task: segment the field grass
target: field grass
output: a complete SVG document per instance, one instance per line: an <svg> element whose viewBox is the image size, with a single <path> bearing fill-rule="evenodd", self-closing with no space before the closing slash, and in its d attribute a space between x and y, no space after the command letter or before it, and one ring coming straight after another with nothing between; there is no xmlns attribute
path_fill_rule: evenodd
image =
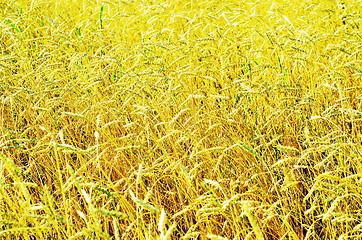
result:
<svg viewBox="0 0 362 240"><path fill-rule="evenodd" d="M0 155L0 239L191 239L362 239L362 6L361 0L350 1L318 0L282 1L164 0L160 1L86 0L10 0L0 2Z"/></svg>

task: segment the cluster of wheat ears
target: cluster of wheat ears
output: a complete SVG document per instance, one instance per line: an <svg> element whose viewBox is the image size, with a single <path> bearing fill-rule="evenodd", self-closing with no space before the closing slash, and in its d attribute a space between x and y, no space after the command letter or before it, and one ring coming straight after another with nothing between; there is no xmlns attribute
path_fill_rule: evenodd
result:
<svg viewBox="0 0 362 240"><path fill-rule="evenodd" d="M340 2L333 0L264 0L190 0L10 0L0 2L0 239L7 239L256 239L362 239L362 83L362 0Z"/></svg>

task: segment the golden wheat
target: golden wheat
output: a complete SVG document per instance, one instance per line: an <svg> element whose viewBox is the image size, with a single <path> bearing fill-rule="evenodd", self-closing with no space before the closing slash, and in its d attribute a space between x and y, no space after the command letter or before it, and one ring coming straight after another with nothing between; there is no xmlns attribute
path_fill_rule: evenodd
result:
<svg viewBox="0 0 362 240"><path fill-rule="evenodd" d="M1 239L274 239L361 239L362 177L362 121L361 1L304 1L284 0L248 1L214 0L200 1L166 0L162 1L70 0L41 1L37 0L18 0L0 2L0 149L0 233Z"/></svg>

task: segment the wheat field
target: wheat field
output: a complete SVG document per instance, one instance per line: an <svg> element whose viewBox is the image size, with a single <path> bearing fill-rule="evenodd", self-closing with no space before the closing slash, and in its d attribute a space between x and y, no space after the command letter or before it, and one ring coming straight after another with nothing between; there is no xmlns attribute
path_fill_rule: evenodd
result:
<svg viewBox="0 0 362 240"><path fill-rule="evenodd" d="M7 239L220 239L292 239L362 239L362 14L362 0L306 0L294 1L248 0L242 1L204 0L2 0L0 4L0 206L0 239Z"/></svg>

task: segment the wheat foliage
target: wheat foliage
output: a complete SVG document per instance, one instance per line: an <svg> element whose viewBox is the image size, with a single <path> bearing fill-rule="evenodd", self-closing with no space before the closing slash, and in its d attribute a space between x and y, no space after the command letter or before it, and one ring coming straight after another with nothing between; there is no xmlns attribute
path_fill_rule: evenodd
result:
<svg viewBox="0 0 362 240"><path fill-rule="evenodd" d="M0 235L1 239L296 239L362 239L362 149L361 145L362 95L362 48L361 1L287 0L283 1L173 0L116 0L12 0L0 2Z"/></svg>

